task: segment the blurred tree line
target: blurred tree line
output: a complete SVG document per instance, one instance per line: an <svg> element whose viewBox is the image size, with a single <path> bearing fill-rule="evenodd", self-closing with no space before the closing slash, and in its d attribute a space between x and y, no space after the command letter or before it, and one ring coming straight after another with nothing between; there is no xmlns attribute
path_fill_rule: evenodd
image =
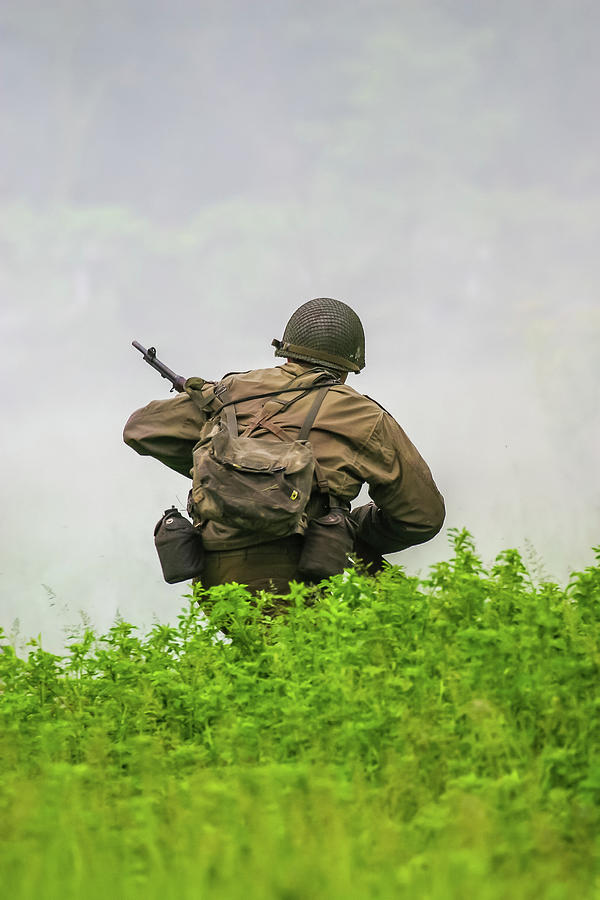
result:
<svg viewBox="0 0 600 900"><path fill-rule="evenodd" d="M3 202L24 201L37 205L122 205L161 221L184 221L206 205L246 194L270 199L301 195L329 177L348 185L367 181L370 191L401 187L428 194L433 184L463 182L481 189L517 190L539 188L582 200L599 188L600 131L595 114L599 77L597 54L600 8L593 0L506 0L502 5L485 0L357 0L343 5L335 0L286 0L248 5L239 0L222 0L219 5L195 0L63 0L48 7L37 0L6 0L0 12L3 101Z"/></svg>
<svg viewBox="0 0 600 900"><path fill-rule="evenodd" d="M188 0L64 0L47 6L36 0L6 0L0 11L3 165L0 186L0 289L19 306L42 307L54 298L61 325L89 307L91 296L128 328L126 298L217 296L224 304L258 300L285 282L339 286L340 297L376 297L382 317L408 296L415 321L421 309L434 308L441 324L458 309L465 322L484 325L497 343L537 309L558 330L566 300L577 318L590 317L600 278L598 202L600 195L600 130L597 119L599 6L591 0L426 0L282 0L248 5L241 0L222 0L218 4Z"/></svg>

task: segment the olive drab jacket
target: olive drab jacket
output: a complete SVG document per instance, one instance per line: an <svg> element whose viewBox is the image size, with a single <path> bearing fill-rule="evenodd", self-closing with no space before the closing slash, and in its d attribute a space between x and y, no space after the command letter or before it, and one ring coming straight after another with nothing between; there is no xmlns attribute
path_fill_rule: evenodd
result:
<svg viewBox="0 0 600 900"><path fill-rule="evenodd" d="M444 501L435 484L428 466L395 419L374 401L344 383L331 386L322 403L309 436L314 455L329 485L329 492L349 505L366 482L373 502L356 511L360 537L381 553L390 553L428 540L440 531L445 515ZM219 408L206 400L214 393L215 383L192 378L186 382L185 392L170 398L153 401L131 415L124 429L124 442L142 455L149 455L183 475L191 477L193 447L214 427L210 419ZM222 380L235 407L239 430L243 430L266 404L275 402L272 398L256 397L286 389L293 382L299 394L324 375L323 370L292 361L280 366L227 375ZM203 544L207 550L233 549L258 543L256 535L235 533L209 520L202 525ZM314 394L313 390L279 415L276 411L270 420L295 440L313 402ZM287 400L295 394L287 393L282 396ZM268 433L259 428L257 435Z"/></svg>

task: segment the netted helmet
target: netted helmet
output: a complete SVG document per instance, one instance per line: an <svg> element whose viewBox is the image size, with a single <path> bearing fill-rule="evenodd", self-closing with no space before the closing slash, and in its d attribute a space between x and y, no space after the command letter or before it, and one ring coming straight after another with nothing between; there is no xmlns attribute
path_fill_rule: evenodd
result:
<svg viewBox="0 0 600 900"><path fill-rule="evenodd" d="M272 343L275 348L275 356L300 360L323 365L329 369L345 372L359 372L365 367L365 340L363 328L359 317L346 303L330 298L318 298L306 302L295 311L286 325L282 340L274 339Z"/></svg>

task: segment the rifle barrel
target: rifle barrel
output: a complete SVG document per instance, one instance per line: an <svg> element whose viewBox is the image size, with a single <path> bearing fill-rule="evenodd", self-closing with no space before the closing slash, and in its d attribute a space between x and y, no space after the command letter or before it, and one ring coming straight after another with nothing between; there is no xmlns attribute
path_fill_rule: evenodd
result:
<svg viewBox="0 0 600 900"><path fill-rule="evenodd" d="M170 381L174 389L178 392L183 392L186 379L185 377L177 374L166 365L159 360L156 355L156 349L152 347L148 349L144 347L138 342L134 340L131 345L143 355L143 359L157 371L164 378Z"/></svg>

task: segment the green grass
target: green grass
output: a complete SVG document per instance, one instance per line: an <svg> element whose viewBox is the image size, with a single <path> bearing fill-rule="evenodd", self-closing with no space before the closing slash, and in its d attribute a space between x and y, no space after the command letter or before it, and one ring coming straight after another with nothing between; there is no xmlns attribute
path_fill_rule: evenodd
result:
<svg viewBox="0 0 600 900"><path fill-rule="evenodd" d="M600 897L600 564L574 574L568 587L533 583L516 550L502 552L489 572L484 569L467 532L453 532L453 557L420 580L390 566L376 580L352 570L312 590L298 585L290 595L287 615L269 620L270 597L253 604L243 587L223 586L197 596L210 614L205 622L191 597L175 628L158 625L144 637L122 620L101 638L86 630L60 658L33 642L25 660L0 638L0 877L7 898L43 898L303 898L585 898ZM215 638L225 628L231 644Z"/></svg>

